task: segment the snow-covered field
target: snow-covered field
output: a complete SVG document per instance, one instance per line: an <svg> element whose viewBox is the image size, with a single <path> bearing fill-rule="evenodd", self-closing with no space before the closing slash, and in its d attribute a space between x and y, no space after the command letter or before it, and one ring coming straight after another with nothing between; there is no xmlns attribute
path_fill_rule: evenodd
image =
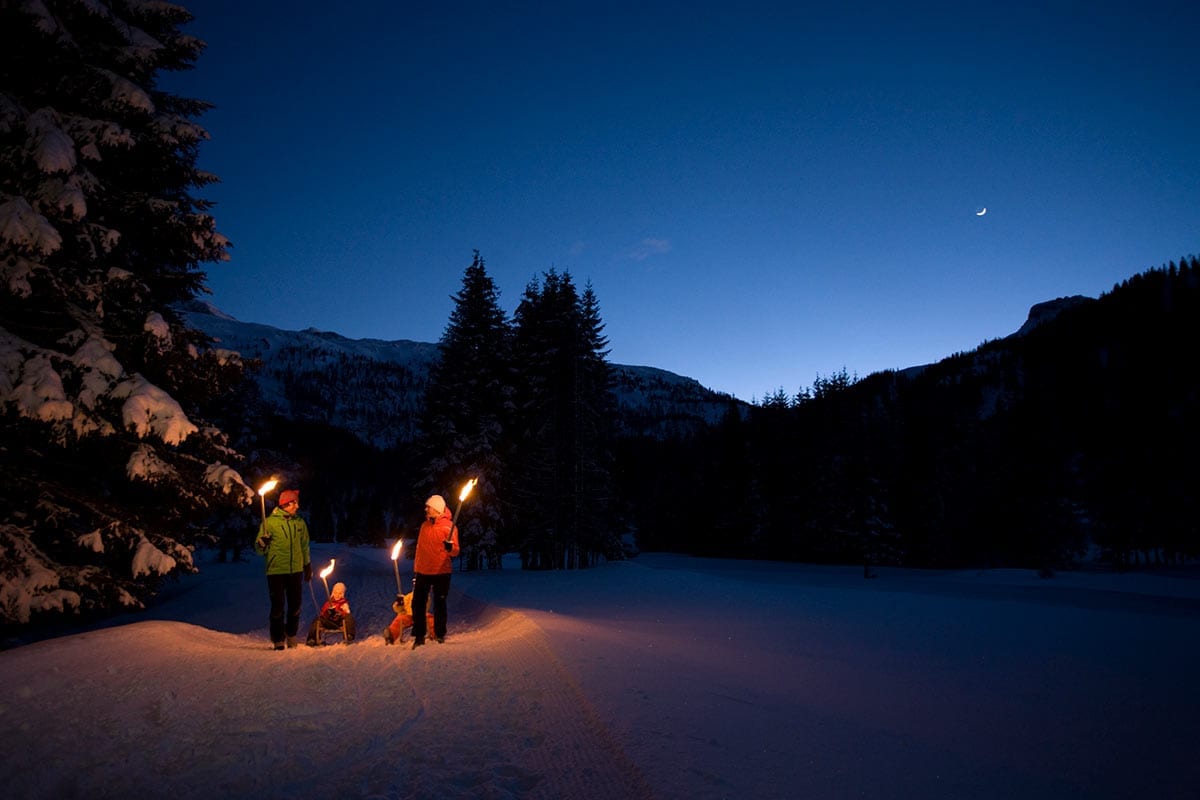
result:
<svg viewBox="0 0 1200 800"><path fill-rule="evenodd" d="M273 652L266 641L267 603L260 563L202 563L203 572L171 586L161 605L122 624L0 652L0 717L5 721L5 798L243 797L414 798L1192 798L1200 782L1200 578L1066 573L1048 581L1017 571L934 573L885 569L868 582L860 569L705 560L654 554L581 572L455 574L448 641L414 650L382 642L396 583L388 551L318 545L313 558L318 569L337 557L333 580L345 581L362 637L352 645Z"/></svg>

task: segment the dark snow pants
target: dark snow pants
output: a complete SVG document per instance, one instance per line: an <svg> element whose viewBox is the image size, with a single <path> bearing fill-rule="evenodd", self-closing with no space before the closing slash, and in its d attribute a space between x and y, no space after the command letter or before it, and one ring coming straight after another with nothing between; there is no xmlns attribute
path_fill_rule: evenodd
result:
<svg viewBox="0 0 1200 800"><path fill-rule="evenodd" d="M270 601L270 636L273 643L283 643L286 637L297 637L300 622L303 576L301 571L288 574L267 574L267 582ZM286 601L286 622L284 611L285 599Z"/></svg>
<svg viewBox="0 0 1200 800"><path fill-rule="evenodd" d="M427 617L418 611L427 608L428 597L432 589L433 599L434 636L440 639L445 637L447 626L447 599L451 578L451 573L435 574L414 573L414 590L412 602L413 616L413 636L417 639L424 639L427 633Z"/></svg>

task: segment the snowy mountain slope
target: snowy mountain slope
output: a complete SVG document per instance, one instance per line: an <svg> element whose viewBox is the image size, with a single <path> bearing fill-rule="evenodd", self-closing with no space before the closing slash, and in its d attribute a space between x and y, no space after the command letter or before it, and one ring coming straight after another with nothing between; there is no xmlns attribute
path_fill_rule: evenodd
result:
<svg viewBox="0 0 1200 800"><path fill-rule="evenodd" d="M205 303L194 303L185 308L188 321L215 338L220 339L226 348L240 350L245 357L264 358L287 347L314 348L335 356L357 357L393 363L422 370L437 354L437 345L407 340L348 339L335 333L311 328L300 331L287 331L261 324L242 322Z"/></svg>
<svg viewBox="0 0 1200 800"><path fill-rule="evenodd" d="M413 440L429 368L438 356L437 344L404 340L348 339L337 334L313 329L288 331L261 324L241 322L204 303L193 303L182 309L187 323L217 340L219 347L263 363L253 375L269 410L287 418L323 422L350 431L364 441L379 447L390 447ZM716 424L731 405L744 409L745 403L707 389L694 380L652 367L613 365L620 426L625 432L667 436L685 434L699 426Z"/></svg>
<svg viewBox="0 0 1200 800"><path fill-rule="evenodd" d="M192 304L183 309L186 323L214 338L220 348L240 353L243 358L262 362L252 373L268 411L286 418L322 422L351 432L363 441L384 449L414 439L428 368L437 356L437 345L405 340L348 339L335 333L316 330L287 331L265 325L238 321L206 304Z"/></svg>
<svg viewBox="0 0 1200 800"><path fill-rule="evenodd" d="M730 396L714 392L702 386L698 381L661 369L643 366L613 365L614 379L614 391L623 431L662 438L686 435L695 431L699 425L715 425L732 407L744 415L748 405Z"/></svg>

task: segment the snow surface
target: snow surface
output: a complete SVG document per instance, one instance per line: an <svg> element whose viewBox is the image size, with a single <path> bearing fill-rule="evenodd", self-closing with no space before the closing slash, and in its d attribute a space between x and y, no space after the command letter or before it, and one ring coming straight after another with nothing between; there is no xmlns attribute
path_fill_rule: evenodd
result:
<svg viewBox="0 0 1200 800"><path fill-rule="evenodd" d="M7 728L4 796L16 798L124 797L537 798L1191 798L1200 782L1200 578L1067 573L1047 580L1022 571L937 572L882 569L877 580L863 580L861 569L709 560L654 554L579 572L524 573L514 570L454 575L448 641L414 650L381 640L397 582L388 550L317 544L312 558L318 570L336 556L334 580L346 583L363 638L353 644L275 652L267 648L267 597L260 559L223 565L200 553L201 573L171 584L161 603L115 625L0 652L0 710ZM305 597L304 626L313 618L313 601ZM407 587L411 562L401 561L401 580Z"/></svg>

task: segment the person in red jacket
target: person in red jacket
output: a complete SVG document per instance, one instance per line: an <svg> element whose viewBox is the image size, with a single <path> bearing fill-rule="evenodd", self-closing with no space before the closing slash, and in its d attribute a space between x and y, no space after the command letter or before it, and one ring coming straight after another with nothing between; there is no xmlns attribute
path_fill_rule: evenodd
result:
<svg viewBox="0 0 1200 800"><path fill-rule="evenodd" d="M419 531L414 559L414 588L412 606L416 609L425 609L431 590L433 597L434 635L439 644L445 640L447 625L447 597L450 584L453 558L459 554L458 531L452 520L452 515L441 495L432 495L426 502L424 511L426 518ZM413 618L413 648L423 645L427 634L427 621L425 615L418 613Z"/></svg>

